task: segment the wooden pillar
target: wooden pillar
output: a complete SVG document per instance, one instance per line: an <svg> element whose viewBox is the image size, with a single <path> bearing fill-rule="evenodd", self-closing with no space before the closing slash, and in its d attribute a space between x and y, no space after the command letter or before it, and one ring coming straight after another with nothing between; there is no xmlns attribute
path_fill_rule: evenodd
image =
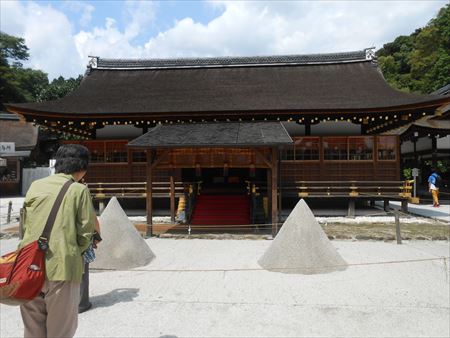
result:
<svg viewBox="0 0 450 338"><path fill-rule="evenodd" d="M171 218L171 222L174 223L175 221L175 185L174 181L173 170L171 171L170 180L170 202Z"/></svg>
<svg viewBox="0 0 450 338"><path fill-rule="evenodd" d="M399 136L397 136L396 139L396 168L395 173L396 171L396 176L395 180L400 180L401 178L401 141Z"/></svg>
<svg viewBox="0 0 450 338"><path fill-rule="evenodd" d="M270 223L272 218L271 213L271 203L272 187L271 182L272 172L271 168L267 168L267 219Z"/></svg>
<svg viewBox="0 0 450 338"><path fill-rule="evenodd" d="M435 135L431 135L432 151L432 167L437 168L437 139Z"/></svg>
<svg viewBox="0 0 450 338"><path fill-rule="evenodd" d="M152 207L153 209L152 192L152 180L153 170L152 166L153 162L153 151L149 149L146 151L147 157L147 173L146 196L146 206L147 226L147 230L146 232L147 236L152 236L152 220L153 212Z"/></svg>
<svg viewBox="0 0 450 338"><path fill-rule="evenodd" d="M271 202L272 236L275 237L278 231L278 197L277 199L278 191L278 150L275 146L272 149L272 158L271 181Z"/></svg>
<svg viewBox="0 0 450 338"><path fill-rule="evenodd" d="M384 199L383 202L383 210L385 211L389 211L389 201L388 199Z"/></svg>
<svg viewBox="0 0 450 338"><path fill-rule="evenodd" d="M278 184L278 205L279 215L278 219L281 220L282 208L282 183L283 183L281 179L282 174L281 165L281 161L278 160L277 166L278 178L277 176ZM280 151L281 150L277 149L277 154L279 160L280 157Z"/></svg>
<svg viewBox="0 0 450 338"><path fill-rule="evenodd" d="M407 213L408 211L408 200L404 199L402 199L401 204L401 210L403 213Z"/></svg>
<svg viewBox="0 0 450 338"><path fill-rule="evenodd" d="M349 198L348 205L348 212L347 217L351 218L355 218L355 199L353 198Z"/></svg>
<svg viewBox="0 0 450 338"><path fill-rule="evenodd" d="M310 136L311 134L311 123L309 121L305 121L305 136Z"/></svg>

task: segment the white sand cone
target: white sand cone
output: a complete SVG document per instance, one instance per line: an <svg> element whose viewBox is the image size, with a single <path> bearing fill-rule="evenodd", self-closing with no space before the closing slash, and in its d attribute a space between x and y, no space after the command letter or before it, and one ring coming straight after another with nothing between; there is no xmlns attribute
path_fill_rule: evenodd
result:
<svg viewBox="0 0 450 338"><path fill-rule="evenodd" d="M311 274L326 273L334 271L346 270L347 264L334 247L317 221L305 201L301 198L284 223L278 234L270 246L258 262L261 267L267 270L277 272L301 274Z"/></svg>
<svg viewBox="0 0 450 338"><path fill-rule="evenodd" d="M95 251L96 257L95 261L89 265L93 268L125 270L147 265L155 258L154 254L130 221L118 201L114 196L110 201L100 217L101 234L103 241L98 245L98 249Z"/></svg>

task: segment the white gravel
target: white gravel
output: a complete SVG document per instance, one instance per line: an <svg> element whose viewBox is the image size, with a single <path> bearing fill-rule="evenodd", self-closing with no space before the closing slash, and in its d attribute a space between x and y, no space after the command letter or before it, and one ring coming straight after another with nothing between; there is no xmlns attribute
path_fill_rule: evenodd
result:
<svg viewBox="0 0 450 338"><path fill-rule="evenodd" d="M347 265L328 238L324 231L315 218L305 201L301 199L294 208L267 250L258 262L260 266L269 271L274 271L284 273L292 273L309 274L326 273L339 270L345 270Z"/></svg>
<svg viewBox="0 0 450 338"><path fill-rule="evenodd" d="M272 242L267 240L252 241L238 240L181 240L152 238L147 240L157 258L149 265L134 271L91 272L91 300L94 305L93 309L80 315L77 337L158 337L166 335L172 337L405 337L448 337L450 333L449 264L441 258L450 256L449 242L406 242L402 245L380 242L333 241L334 246L350 266L344 271L315 275L281 274L260 269L256 262ZM23 329L18 308L0 305L0 337L22 337ZM0 248L3 253L12 249L17 243L17 239L0 240ZM393 264L368 264L366 263L404 261Z"/></svg>
<svg viewBox="0 0 450 338"><path fill-rule="evenodd" d="M101 227L100 231L104 242L99 245L96 254L96 259L91 265L92 268L114 269L127 269L139 267L147 265L154 259L154 254L145 241L130 221L120 205L117 198L113 197L110 201L101 215L99 221Z"/></svg>

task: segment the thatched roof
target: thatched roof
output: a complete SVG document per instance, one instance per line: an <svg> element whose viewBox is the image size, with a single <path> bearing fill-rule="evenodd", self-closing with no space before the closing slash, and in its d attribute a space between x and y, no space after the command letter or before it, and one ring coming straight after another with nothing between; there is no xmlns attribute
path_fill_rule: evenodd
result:
<svg viewBox="0 0 450 338"><path fill-rule="evenodd" d="M210 147L218 146L223 147L258 147L284 145L294 143L282 124L278 122L248 122L244 123L230 122L224 122L222 123L172 124L158 125L145 134L128 143L128 147L137 148L160 147L199 147L203 146Z"/></svg>
<svg viewBox="0 0 450 338"><path fill-rule="evenodd" d="M25 115L56 117L103 118L109 116L122 117L165 118L197 116L223 116L257 114L269 115L279 112L333 112L402 111L409 109L437 107L450 100L446 97L435 95L415 95L394 90L387 84L373 59L364 50L355 52L326 54L254 57L182 59L118 60L97 58L78 89L62 99L46 102L7 105L8 110Z"/></svg>
<svg viewBox="0 0 450 338"><path fill-rule="evenodd" d="M15 150L32 150L36 145L38 137L38 128L29 123L20 122L18 118L14 115L10 114L0 114L0 142L15 142Z"/></svg>

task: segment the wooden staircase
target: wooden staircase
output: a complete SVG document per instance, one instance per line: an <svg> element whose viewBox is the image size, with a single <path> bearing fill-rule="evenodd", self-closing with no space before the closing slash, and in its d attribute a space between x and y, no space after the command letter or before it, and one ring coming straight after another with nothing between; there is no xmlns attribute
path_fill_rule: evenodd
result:
<svg viewBox="0 0 450 338"><path fill-rule="evenodd" d="M220 195L212 194L200 194L197 198L191 219L191 225L243 225L250 224L250 197L246 194L224 194Z"/></svg>

